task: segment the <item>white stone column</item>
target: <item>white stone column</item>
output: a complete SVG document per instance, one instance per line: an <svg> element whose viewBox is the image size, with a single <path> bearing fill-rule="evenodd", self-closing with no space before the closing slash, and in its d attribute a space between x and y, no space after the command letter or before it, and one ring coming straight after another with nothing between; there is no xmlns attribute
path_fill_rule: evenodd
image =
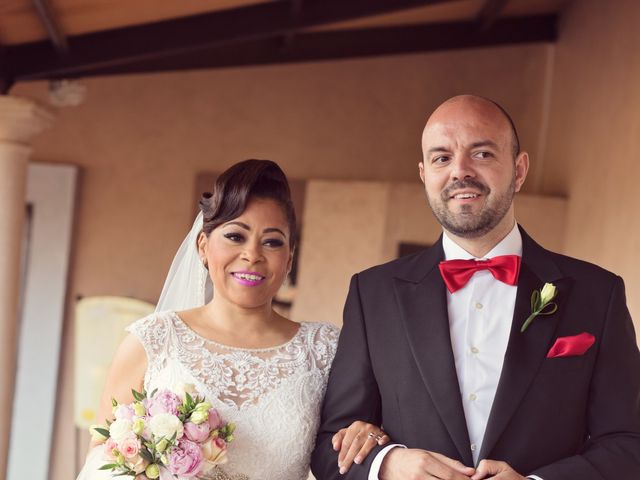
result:
<svg viewBox="0 0 640 480"><path fill-rule="evenodd" d="M16 363L17 332L20 296L20 274L22 255L21 249L25 211L25 192L28 160L32 152L31 139L37 134L52 124L54 116L49 109L29 99L4 95L0 95L0 413L0 479L6 475Z"/></svg>

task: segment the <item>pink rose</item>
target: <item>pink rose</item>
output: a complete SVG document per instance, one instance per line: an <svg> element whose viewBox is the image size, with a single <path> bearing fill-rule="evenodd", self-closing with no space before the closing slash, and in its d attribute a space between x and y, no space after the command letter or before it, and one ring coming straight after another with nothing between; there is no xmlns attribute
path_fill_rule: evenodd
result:
<svg viewBox="0 0 640 480"><path fill-rule="evenodd" d="M113 453L114 450L117 450L118 447L117 444L113 438L110 437L105 441L104 446L104 451L105 457L111 461L115 461L115 456Z"/></svg>
<svg viewBox="0 0 640 480"><path fill-rule="evenodd" d="M134 410L131 406L127 405L120 404L115 408L114 413L114 417L117 419L123 419L133 421L135 414Z"/></svg>
<svg viewBox="0 0 640 480"><path fill-rule="evenodd" d="M166 390L161 390L152 398L147 400L146 408L149 415L152 416L162 413L168 413L174 415L178 415L178 408L182 403L181 399L173 392Z"/></svg>
<svg viewBox="0 0 640 480"><path fill-rule="evenodd" d="M184 438L178 441L178 446L172 449L168 459L168 468L172 474L185 477L192 477L198 474L203 460L202 452L199 446L195 443Z"/></svg>
<svg viewBox="0 0 640 480"><path fill-rule="evenodd" d="M201 443L205 441L208 437L211 429L208 423L204 422L200 424L196 424L192 422L187 422L184 426L184 433L188 439L194 442Z"/></svg>
<svg viewBox="0 0 640 480"><path fill-rule="evenodd" d="M208 442L203 445L203 454L206 461L214 465L221 464L225 463L227 460L226 456L227 444L223 439L219 437L215 437Z"/></svg>
<svg viewBox="0 0 640 480"><path fill-rule="evenodd" d="M150 463L139 455L137 455L132 458L126 460L126 465L137 474L140 474L144 472L146 468Z"/></svg>
<svg viewBox="0 0 640 480"><path fill-rule="evenodd" d="M222 425L222 420L218 412L215 408L211 408L208 412L209 413L208 420L211 430L219 429Z"/></svg>
<svg viewBox="0 0 640 480"><path fill-rule="evenodd" d="M119 450L125 458L130 459L137 456L139 452L140 448L140 443L138 439L134 437L128 437L122 441L119 445Z"/></svg>

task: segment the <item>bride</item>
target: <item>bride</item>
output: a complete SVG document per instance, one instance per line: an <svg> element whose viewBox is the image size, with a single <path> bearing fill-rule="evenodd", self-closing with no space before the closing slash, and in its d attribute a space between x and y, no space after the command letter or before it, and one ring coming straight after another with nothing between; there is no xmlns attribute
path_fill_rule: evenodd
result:
<svg viewBox="0 0 640 480"><path fill-rule="evenodd" d="M236 423L235 440L229 447L228 460L216 478L302 480L308 477L310 456L319 422L320 408L339 333L338 327L323 323L296 323L278 314L272 307L272 301L291 268L295 244L296 220L287 180L279 165L267 160L249 160L233 165L218 178L212 194L204 194L200 202L201 211L174 259L155 313L128 326L129 333L115 355L101 400L98 418L112 419L112 398L124 404L133 402L132 389L152 391L157 388L177 389L180 384L192 384L218 411L224 420ZM336 469L349 466L357 454L359 462L377 444L387 443L388 438L378 426L357 422L336 434L333 447L341 452L336 458ZM101 446L94 446L77 480L111 479L111 473L97 470L105 463Z"/></svg>

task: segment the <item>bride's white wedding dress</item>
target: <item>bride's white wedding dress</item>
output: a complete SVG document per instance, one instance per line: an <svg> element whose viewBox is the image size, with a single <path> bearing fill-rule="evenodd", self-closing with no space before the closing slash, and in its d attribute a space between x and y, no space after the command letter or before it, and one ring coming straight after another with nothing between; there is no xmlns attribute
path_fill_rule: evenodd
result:
<svg viewBox="0 0 640 480"><path fill-rule="evenodd" d="M145 389L150 393L156 388L175 389L179 384L190 383L217 408L223 419L236 424L235 439L229 446L228 454L229 462L221 467L230 477L269 480L303 480L307 478L310 457L319 423L320 409L339 334L338 328L329 324L313 323L301 323L298 332L290 341L278 346L262 349L245 349L226 346L204 338L191 329L173 312L159 312L148 316L129 326L128 330L140 340L147 354L148 366L144 381ZM95 471L103 463L97 454L98 448L91 452L79 479L88 480L103 478L104 472Z"/></svg>

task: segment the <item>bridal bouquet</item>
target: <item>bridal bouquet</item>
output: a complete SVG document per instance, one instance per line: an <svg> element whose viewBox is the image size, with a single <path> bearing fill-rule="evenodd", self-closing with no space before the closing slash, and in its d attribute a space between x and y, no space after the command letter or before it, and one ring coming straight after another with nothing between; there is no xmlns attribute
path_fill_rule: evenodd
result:
<svg viewBox="0 0 640 480"><path fill-rule="evenodd" d="M223 422L217 410L196 393L191 385L185 385L178 394L169 390L157 390L149 395L132 390L135 402L125 405L112 400L115 420L104 426L91 426L93 440L103 444L104 454L107 461L99 470L110 470L114 476L131 476L139 480L200 478L206 476L214 467L227 461L227 444L233 440L234 424Z"/></svg>

